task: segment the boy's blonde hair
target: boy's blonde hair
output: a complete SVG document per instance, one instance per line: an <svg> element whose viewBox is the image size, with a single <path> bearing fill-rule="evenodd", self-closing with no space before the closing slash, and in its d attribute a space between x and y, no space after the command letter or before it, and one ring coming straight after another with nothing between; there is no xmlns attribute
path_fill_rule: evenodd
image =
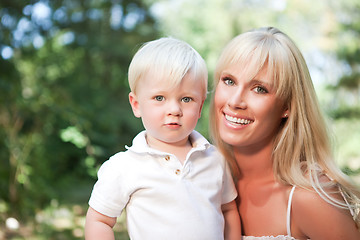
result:
<svg viewBox="0 0 360 240"><path fill-rule="evenodd" d="M305 61L300 51L295 44L287 35L275 28L270 27L257 29L237 36L225 47L218 61L215 72L214 87L219 83L221 73L227 66L236 64L239 69L244 69L244 73L251 79L266 65L269 75L274 81L277 96L284 101L286 107L289 111L289 117L283 121L275 138L272 158L274 174L278 180L284 183L314 190L328 202L339 207L348 208L347 204L334 198L329 195L329 190L340 189L345 199L351 206L354 218L359 226L360 221L358 215L360 200L359 202L360 193L358 188L350 182L349 178L338 168L333 159L330 141L324 118L320 109L314 87ZM215 143L227 159L233 172L234 178L239 178L240 172L233 153L232 146L221 140L218 130L217 122L214 110L214 104L212 99L210 111L211 131L212 137ZM324 175L332 181L324 181Z"/></svg>
<svg viewBox="0 0 360 240"><path fill-rule="evenodd" d="M165 37L145 43L137 52L134 56L130 64L128 72L128 80L131 91L136 94L137 88L141 83L141 79L150 72L154 74L157 79L169 81L165 83L171 86L176 87L182 80L186 74L193 74L194 79L203 82L204 99L206 99L208 79L208 74L205 62L198 52L187 43L177 39L169 37Z"/></svg>

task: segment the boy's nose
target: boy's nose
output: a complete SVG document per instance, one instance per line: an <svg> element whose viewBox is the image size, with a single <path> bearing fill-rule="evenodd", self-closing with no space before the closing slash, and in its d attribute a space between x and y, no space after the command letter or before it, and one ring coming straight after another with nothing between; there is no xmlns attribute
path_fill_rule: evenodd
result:
<svg viewBox="0 0 360 240"><path fill-rule="evenodd" d="M182 115L182 110L180 105L181 104L176 101L171 101L170 103L169 101L168 111L169 111L168 113L169 115L180 116Z"/></svg>

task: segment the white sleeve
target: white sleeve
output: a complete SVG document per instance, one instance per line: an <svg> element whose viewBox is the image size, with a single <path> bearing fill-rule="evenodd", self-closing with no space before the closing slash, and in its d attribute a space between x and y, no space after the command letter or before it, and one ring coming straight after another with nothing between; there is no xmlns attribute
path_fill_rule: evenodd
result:
<svg viewBox="0 0 360 240"><path fill-rule="evenodd" d="M89 202L89 204L93 209L102 214L111 217L117 217L121 215L123 209L126 205L129 200L129 192L126 177L123 173L126 172L122 166L121 162L125 159L118 159L122 154L118 154L111 158L109 160L103 163L98 172L98 180L95 184L93 188Z"/></svg>
<svg viewBox="0 0 360 240"><path fill-rule="evenodd" d="M230 202L236 198L238 194L232 177L228 163L224 159L224 168L223 183L222 200L222 204L225 204Z"/></svg>

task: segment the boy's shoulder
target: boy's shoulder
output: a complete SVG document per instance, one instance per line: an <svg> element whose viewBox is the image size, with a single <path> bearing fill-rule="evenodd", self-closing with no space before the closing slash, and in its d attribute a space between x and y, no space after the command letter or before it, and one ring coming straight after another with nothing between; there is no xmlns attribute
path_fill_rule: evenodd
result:
<svg viewBox="0 0 360 240"><path fill-rule="evenodd" d="M130 158L128 151L123 151L116 153L113 155L101 165L105 165L109 167L114 167L114 168L123 164L127 162Z"/></svg>

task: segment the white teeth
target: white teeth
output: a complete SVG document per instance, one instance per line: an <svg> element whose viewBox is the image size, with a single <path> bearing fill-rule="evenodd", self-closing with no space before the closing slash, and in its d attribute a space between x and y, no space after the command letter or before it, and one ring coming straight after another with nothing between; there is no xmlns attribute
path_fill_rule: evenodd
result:
<svg viewBox="0 0 360 240"><path fill-rule="evenodd" d="M250 120L238 118L229 116L230 115L225 115L225 118L229 121L234 123L246 125L251 123L252 121Z"/></svg>

